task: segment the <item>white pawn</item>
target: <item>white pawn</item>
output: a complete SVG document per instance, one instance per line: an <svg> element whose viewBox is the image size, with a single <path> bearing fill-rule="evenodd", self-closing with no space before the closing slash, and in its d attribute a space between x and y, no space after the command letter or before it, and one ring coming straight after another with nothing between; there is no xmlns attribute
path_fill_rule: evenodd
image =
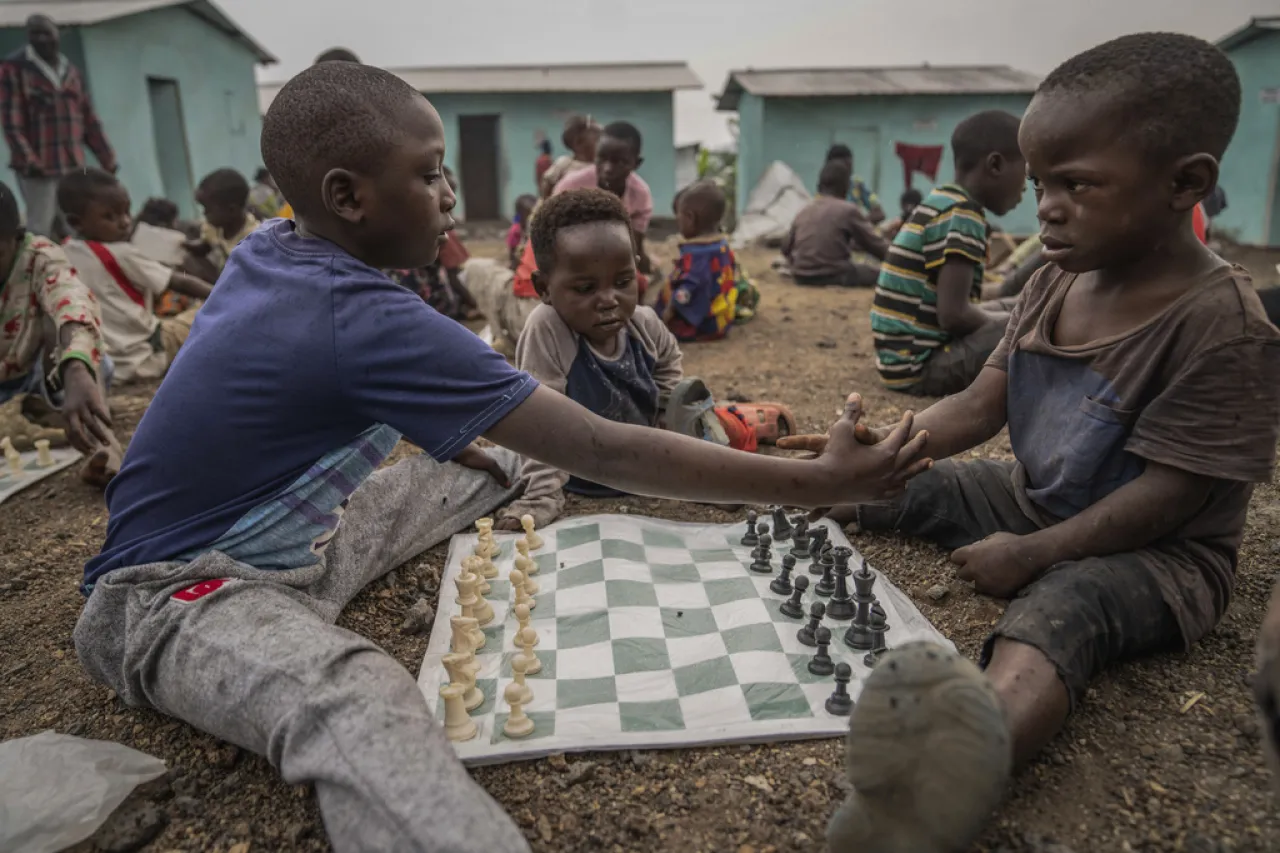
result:
<svg viewBox="0 0 1280 853"><path fill-rule="evenodd" d="M47 438L34 441L34 446L37 452L37 463L39 467L44 468L51 467L56 463L50 451L50 442Z"/></svg>
<svg viewBox="0 0 1280 853"><path fill-rule="evenodd" d="M524 588L527 594L534 597L540 590L539 586L531 577L532 571L537 571L532 559L524 557L517 557L515 561L515 568L521 572L525 578Z"/></svg>
<svg viewBox="0 0 1280 853"><path fill-rule="evenodd" d="M536 608L536 603L528 593L526 586L526 579L523 573L518 570L513 570L509 576L509 580L515 591L515 599L514 604L517 606L523 605L528 606L530 610Z"/></svg>
<svg viewBox="0 0 1280 853"><path fill-rule="evenodd" d="M503 728L504 733L509 737L516 738L526 737L534 731L534 724L532 719L527 716L523 709L523 694L520 686L514 682L507 686L504 692L504 697L510 707L510 714Z"/></svg>
<svg viewBox="0 0 1280 853"><path fill-rule="evenodd" d="M528 542L530 549L535 551L543 547L544 543L542 539L535 531L534 517L527 514L521 517L521 524L525 533L525 538Z"/></svg>
<svg viewBox="0 0 1280 853"><path fill-rule="evenodd" d="M529 560L529 567L527 570L521 569L528 575L532 575L538 572L537 564L530 557L530 547L527 539L522 538L517 541L515 546L519 556Z"/></svg>
<svg viewBox="0 0 1280 853"><path fill-rule="evenodd" d="M468 714L463 697L465 689L460 685L454 683L441 688L440 692L445 704L445 717L444 726L447 737L451 741L458 742L471 740L477 735L478 729Z"/></svg>
<svg viewBox="0 0 1280 853"><path fill-rule="evenodd" d="M517 685L523 689L523 697L520 701L525 705L530 704L533 700L533 692L526 682L526 678L528 663L523 657L517 655L512 660L513 683Z"/></svg>
<svg viewBox="0 0 1280 853"><path fill-rule="evenodd" d="M536 632L531 628L525 628L518 632L515 643L522 649L522 656L526 663L526 674L535 675L541 671L542 667L541 662L533 652L533 648L537 641Z"/></svg>
<svg viewBox="0 0 1280 853"><path fill-rule="evenodd" d="M527 604L515 605L513 609L518 622L518 632L530 627L530 610ZM541 641L536 632L532 632L534 639L535 646Z"/></svg>
<svg viewBox="0 0 1280 853"><path fill-rule="evenodd" d="M474 710L484 703L484 694L478 689L476 682L480 666L473 655L453 654L446 654L441 660L448 673L451 683L462 686L464 690L463 701L467 711Z"/></svg>
<svg viewBox="0 0 1280 853"><path fill-rule="evenodd" d="M21 454L14 447L10 438L7 436L0 440L0 450L2 450L5 456L12 476L18 478L23 477L24 473Z"/></svg>

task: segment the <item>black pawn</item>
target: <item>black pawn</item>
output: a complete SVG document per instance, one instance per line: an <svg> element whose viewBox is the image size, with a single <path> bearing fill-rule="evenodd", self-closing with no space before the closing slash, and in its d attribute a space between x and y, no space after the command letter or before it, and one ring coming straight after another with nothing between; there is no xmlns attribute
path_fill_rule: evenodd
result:
<svg viewBox="0 0 1280 853"><path fill-rule="evenodd" d="M832 597L837 588L835 573L836 562L832 552L829 548L824 554L821 563L823 571L822 576L815 588L816 594L823 597Z"/></svg>
<svg viewBox="0 0 1280 853"><path fill-rule="evenodd" d="M793 531L792 526L786 515L785 511L781 506L772 508L774 536L775 540L779 542L787 541L791 539Z"/></svg>
<svg viewBox="0 0 1280 853"><path fill-rule="evenodd" d="M791 577L792 573L795 567L796 561L795 557L788 554L783 556L782 562L781 574L770 583L770 590L776 594L781 595L791 595L793 588Z"/></svg>
<svg viewBox="0 0 1280 853"><path fill-rule="evenodd" d="M886 615L878 603L872 607L870 626L872 637L872 649L864 656L863 663L869 667L874 667L881 657L887 650L885 638L888 627Z"/></svg>
<svg viewBox="0 0 1280 853"><path fill-rule="evenodd" d="M809 581L806 576L802 575L795 578L791 598L781 603L778 611L784 616L794 619L802 618L804 614L802 598L809 585Z"/></svg>
<svg viewBox="0 0 1280 853"><path fill-rule="evenodd" d="M839 663L834 669L835 690L825 704L827 712L836 716L849 716L853 706L853 702L847 690L847 686L851 680L852 674L851 667L845 663Z"/></svg>
<svg viewBox="0 0 1280 853"><path fill-rule="evenodd" d="M759 535L760 541L755 561L748 567L751 572L763 574L770 574L773 572L771 547L772 541L772 537L767 533L763 533Z"/></svg>
<svg viewBox="0 0 1280 853"><path fill-rule="evenodd" d="M754 548L758 543L758 533L756 527L758 515L754 510L747 512L747 529L739 544L743 546Z"/></svg>
<svg viewBox="0 0 1280 853"><path fill-rule="evenodd" d="M797 638L801 644L811 647L817 646L817 632L820 628L820 624L825 615L825 605L821 602L815 602L811 605L809 622L798 631Z"/></svg>
<svg viewBox="0 0 1280 853"><path fill-rule="evenodd" d="M770 529L767 524L761 523L757 525L757 539L756 546L753 550L750 555L755 560L759 560L763 551L762 538L770 535ZM770 546L773 540L770 539Z"/></svg>
<svg viewBox="0 0 1280 853"><path fill-rule="evenodd" d="M824 526L820 526L811 530L809 549L812 562L809 568L809 574L818 575L822 574L821 561L821 556L830 531Z"/></svg>
<svg viewBox="0 0 1280 853"><path fill-rule="evenodd" d="M835 589L828 607L827 613L830 618L840 621L852 620L856 614L856 607L848 590L848 578L851 574L848 563L853 553L851 548L841 547L835 549Z"/></svg>
<svg viewBox="0 0 1280 853"><path fill-rule="evenodd" d="M829 653L829 649L831 641L831 631L825 627L821 627L816 631L817 649L816 655L808 662L808 669L813 675L828 676L834 672L835 665Z"/></svg>
<svg viewBox="0 0 1280 853"><path fill-rule="evenodd" d="M798 559L807 559L811 557L810 544L809 522L802 516L795 520L793 535L793 546L790 553Z"/></svg>

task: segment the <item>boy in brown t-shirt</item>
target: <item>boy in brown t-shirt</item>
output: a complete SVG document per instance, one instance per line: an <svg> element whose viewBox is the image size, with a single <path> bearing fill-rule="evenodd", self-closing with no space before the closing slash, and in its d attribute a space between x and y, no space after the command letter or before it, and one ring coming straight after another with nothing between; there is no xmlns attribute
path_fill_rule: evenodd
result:
<svg viewBox="0 0 1280 853"><path fill-rule="evenodd" d="M936 458L954 456L993 437L1007 422L1016 461L944 461L914 480L894 504L851 507L863 531L894 530L929 538L950 549L961 579L973 581L978 592L1012 600L981 652L985 676L971 679L973 707L999 710L992 716L941 706L937 662L912 652L880 662L854 712L883 706L887 694L915 715L878 742L899 765L915 767L898 802L932 802L924 788L941 773L955 793L940 817L927 810L896 812L873 791L856 792L829 828L833 849L867 849L856 842L875 824L884 849L960 850L979 830L1005 788L1011 767L1026 762L1062 728L1092 679L1118 660L1192 645L1212 629L1227 608L1252 485L1270 480L1280 428L1280 333L1268 323L1245 270L1228 265L1200 242L1192 230L1193 209L1212 191L1239 115L1242 87L1230 61L1214 46L1186 35L1137 34L1106 43L1069 60L1044 80L1023 119L1019 139L1036 197L1047 266L1028 284L1010 318L1004 339L972 386L916 416ZM883 841L895 834L912 842L898 847ZM874 443L880 432L863 429L862 439ZM820 447L820 439L792 445Z"/></svg>
<svg viewBox="0 0 1280 853"><path fill-rule="evenodd" d="M852 177L846 162L834 160L824 165L819 177L817 197L796 216L782 249L797 284L822 286L873 287L879 275L879 264L854 263L851 256L854 251L863 251L881 261L888 251L888 242L879 235L859 205L846 200Z"/></svg>

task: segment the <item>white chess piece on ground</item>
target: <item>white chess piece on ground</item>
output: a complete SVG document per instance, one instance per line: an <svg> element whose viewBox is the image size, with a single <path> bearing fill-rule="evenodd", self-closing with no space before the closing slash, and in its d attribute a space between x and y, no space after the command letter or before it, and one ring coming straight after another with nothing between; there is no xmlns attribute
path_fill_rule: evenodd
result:
<svg viewBox="0 0 1280 853"><path fill-rule="evenodd" d="M480 667L473 655L447 654L442 658L442 662L448 673L451 683L464 687L463 701L467 711L474 710L484 703L484 694L477 688L476 681Z"/></svg>
<svg viewBox="0 0 1280 853"><path fill-rule="evenodd" d="M505 688L504 697L510 707L510 714L503 728L504 733L509 737L516 738L526 737L534 731L534 724L532 719L527 716L523 709L523 694L520 684L513 682Z"/></svg>
<svg viewBox="0 0 1280 853"><path fill-rule="evenodd" d="M478 631L478 625L474 617L469 618L460 616L451 616L450 623L452 633L451 650L455 653L470 655L474 660L474 652L478 647L474 640L474 631Z"/></svg>
<svg viewBox="0 0 1280 853"><path fill-rule="evenodd" d="M34 442L34 446L37 452L37 463L39 467L44 468L51 467L56 463L50 451L50 441L47 439L39 439Z"/></svg>
<svg viewBox="0 0 1280 853"><path fill-rule="evenodd" d="M524 589L529 596L535 596L539 591L540 587L531 577L532 572L536 571L536 567L532 559L520 556L515 559L515 568L521 572L525 578Z"/></svg>
<svg viewBox="0 0 1280 853"><path fill-rule="evenodd" d="M535 551L543 547L544 543L542 538L536 533L535 529L534 518L527 514L521 517L521 524L525 534L525 538L528 542L530 549Z"/></svg>
<svg viewBox="0 0 1280 853"><path fill-rule="evenodd" d="M509 580L515 591L514 605L518 606L522 605L527 606L531 610L536 607L536 603L528 593L526 585L526 579L524 573L518 570L513 570L509 575Z"/></svg>
<svg viewBox="0 0 1280 853"><path fill-rule="evenodd" d="M528 606L524 604L518 604L513 609L518 622L518 632L530 627L530 610ZM535 640L534 645L536 646L540 640L536 632L532 632Z"/></svg>
<svg viewBox="0 0 1280 853"><path fill-rule="evenodd" d="M522 655L527 664L526 669L526 675L536 675L542 670L542 663L532 651L537 642L537 632L531 627L519 631L516 638L516 643L522 650Z"/></svg>
<svg viewBox="0 0 1280 853"><path fill-rule="evenodd" d="M477 735L478 729L475 723L470 718L463 699L464 689L460 684L450 684L441 688L440 692L445 704L445 719L444 724L446 735L450 741L458 742L471 740Z"/></svg>
<svg viewBox="0 0 1280 853"><path fill-rule="evenodd" d="M521 569L528 575L532 575L538 572L537 563L530 558L530 547L527 539L522 538L517 541L515 546L519 556L529 560L529 566L527 570Z"/></svg>
<svg viewBox="0 0 1280 853"><path fill-rule="evenodd" d="M23 477L25 473L23 467L21 453L16 450L13 445L10 437L7 436L0 440L0 447L3 451L7 461L11 476L18 478Z"/></svg>
<svg viewBox="0 0 1280 853"><path fill-rule="evenodd" d="M523 657L516 655L512 660L513 682L521 687L524 692L521 700L522 704L527 705L533 701L533 692L526 682L526 678L528 663Z"/></svg>

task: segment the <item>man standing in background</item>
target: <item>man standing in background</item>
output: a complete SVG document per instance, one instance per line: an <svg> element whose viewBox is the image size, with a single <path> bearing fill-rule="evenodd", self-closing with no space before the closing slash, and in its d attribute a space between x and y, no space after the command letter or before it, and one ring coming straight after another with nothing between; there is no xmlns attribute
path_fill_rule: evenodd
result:
<svg viewBox="0 0 1280 853"><path fill-rule="evenodd" d="M116 173L117 161L83 85L80 73L61 52L58 26L46 15L32 15L27 22L28 45L6 59L0 67L0 123L11 152L11 168L15 171L25 204L28 231L51 237L58 212L56 193L61 176L85 167L84 144L88 145L105 171Z"/></svg>

